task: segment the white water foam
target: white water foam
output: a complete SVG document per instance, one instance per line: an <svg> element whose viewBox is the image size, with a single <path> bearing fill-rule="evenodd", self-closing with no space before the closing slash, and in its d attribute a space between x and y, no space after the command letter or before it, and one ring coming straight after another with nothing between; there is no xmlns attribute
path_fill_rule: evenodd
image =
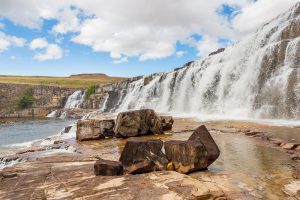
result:
<svg viewBox="0 0 300 200"><path fill-rule="evenodd" d="M77 108L81 105L84 100L85 96L85 92L80 90L79 91L75 91L72 95L69 96L66 103L64 107L66 109Z"/></svg>
<svg viewBox="0 0 300 200"><path fill-rule="evenodd" d="M154 109L159 112L167 113L171 112L210 118L210 116L219 117L225 119L231 118L244 119L286 119L293 120L297 122L300 118L300 79L295 79L299 86L289 84L292 77L297 72L300 76L300 70L294 68L300 46L300 38L294 38L284 41L281 39L283 30L294 21L300 22L300 15L296 18L291 18L293 10L281 15L265 25L252 35L235 45L227 48L225 51L215 55L206 57L197 61L191 63L187 66L172 72L153 75L151 81L145 86L143 78L129 84L126 95L122 100L120 105L115 112L147 108ZM267 71L265 76L265 70L273 70L268 61L273 62L275 52L279 49L284 47L284 42L288 42L283 63L277 65L273 72Z"/></svg>

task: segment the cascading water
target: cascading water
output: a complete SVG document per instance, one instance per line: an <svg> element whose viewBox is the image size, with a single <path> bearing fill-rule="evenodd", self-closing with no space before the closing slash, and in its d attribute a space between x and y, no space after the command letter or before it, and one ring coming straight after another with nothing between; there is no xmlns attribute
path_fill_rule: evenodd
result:
<svg viewBox="0 0 300 200"><path fill-rule="evenodd" d="M83 103L85 96L85 92L80 90L79 91L75 91L72 95L69 96L65 104L64 108L67 109L75 108L79 108L79 106Z"/></svg>
<svg viewBox="0 0 300 200"><path fill-rule="evenodd" d="M127 88L126 96L122 97L120 105L117 106L116 112L128 110L146 108L152 108L160 112L170 112L209 115L228 117L249 118L273 118L300 119L300 19L300 2L288 12L283 14L266 24L255 33L244 40L233 46L229 47L223 52L189 63L184 67L169 73L157 74L150 76L151 81L145 84L145 78L131 82Z"/></svg>

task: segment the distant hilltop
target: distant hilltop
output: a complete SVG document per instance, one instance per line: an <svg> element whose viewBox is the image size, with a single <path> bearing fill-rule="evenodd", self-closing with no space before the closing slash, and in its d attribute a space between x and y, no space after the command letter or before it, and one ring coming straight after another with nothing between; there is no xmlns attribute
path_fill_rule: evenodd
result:
<svg viewBox="0 0 300 200"><path fill-rule="evenodd" d="M103 73L93 73L89 74L88 73L84 74L77 74L71 75L68 77L75 78L96 78L100 77L101 78L105 77L109 77L109 76Z"/></svg>

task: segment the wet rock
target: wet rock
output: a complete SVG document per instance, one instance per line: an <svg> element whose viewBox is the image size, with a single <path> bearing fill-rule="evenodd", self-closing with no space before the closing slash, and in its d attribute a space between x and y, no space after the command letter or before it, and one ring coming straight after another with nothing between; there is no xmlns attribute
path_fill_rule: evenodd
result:
<svg viewBox="0 0 300 200"><path fill-rule="evenodd" d="M138 138L130 138L127 142L120 157L119 161L121 162L128 173L141 173L160 170L165 170L167 165L168 161L166 157L162 152L163 142L157 139L150 139Z"/></svg>
<svg viewBox="0 0 300 200"><path fill-rule="evenodd" d="M208 166L207 163L206 150L204 146L201 142L195 141L178 141L172 140L170 141L166 141L164 144L166 155L168 159L172 164L174 167L175 171L182 173L186 173L202 169L204 169ZM170 163L169 166L169 170L173 168L172 167Z"/></svg>
<svg viewBox="0 0 300 200"><path fill-rule="evenodd" d="M220 151L217 145L207 129L203 124L202 126L198 127L190 137L188 140L189 141L196 141L203 144L207 152L207 161L208 166L212 164L219 156L220 155Z"/></svg>
<svg viewBox="0 0 300 200"><path fill-rule="evenodd" d="M153 110L149 109L145 109L143 110L139 110L124 112L119 113L116 120L116 124L114 130L116 138L117 137L134 137L139 135L154 134L161 134L163 133L162 126L160 119Z"/></svg>
<svg viewBox="0 0 300 200"><path fill-rule="evenodd" d="M163 132L164 131L172 130L172 128L174 121L172 117L173 116L160 116L162 125Z"/></svg>
<svg viewBox="0 0 300 200"><path fill-rule="evenodd" d="M169 162L167 165L167 170L170 171L174 171L175 170L174 166L172 162Z"/></svg>
<svg viewBox="0 0 300 200"><path fill-rule="evenodd" d="M103 139L106 137L112 137L113 135L114 120L112 119L91 119L89 120L79 120L77 123L76 139L80 141L91 140L96 140Z"/></svg>
<svg viewBox="0 0 300 200"><path fill-rule="evenodd" d="M292 181L292 182L288 184L283 187L283 192L288 195L291 196L297 196L298 194L299 189L300 191L300 181Z"/></svg>
<svg viewBox="0 0 300 200"><path fill-rule="evenodd" d="M144 86L148 85L153 79L153 76L147 76L149 77L145 77L144 80Z"/></svg>
<svg viewBox="0 0 300 200"><path fill-rule="evenodd" d="M295 168L293 169L293 173L292 176L296 179L300 179L300 166L299 165L295 166Z"/></svg>
<svg viewBox="0 0 300 200"><path fill-rule="evenodd" d="M271 138L271 142L276 145L279 146L283 143L283 140L282 140L278 138Z"/></svg>
<svg viewBox="0 0 300 200"><path fill-rule="evenodd" d="M103 176L118 176L123 174L123 167L121 163L117 161L113 161L100 159L101 160L97 160L94 165L94 171L96 176L102 175Z"/></svg>
<svg viewBox="0 0 300 200"><path fill-rule="evenodd" d="M222 52L226 49L224 48L219 48L219 49L209 54L209 56L221 53Z"/></svg>
<svg viewBox="0 0 300 200"><path fill-rule="evenodd" d="M69 133L70 129L74 126L71 125L70 126L66 126L63 131L65 133Z"/></svg>
<svg viewBox="0 0 300 200"><path fill-rule="evenodd" d="M15 172L8 171L4 171L0 173L0 177L1 176L4 178L13 178L17 176L18 174Z"/></svg>
<svg viewBox="0 0 300 200"><path fill-rule="evenodd" d="M299 161L300 160L300 156L296 154L295 155L293 151L293 154L290 156L292 160L297 161Z"/></svg>
<svg viewBox="0 0 300 200"><path fill-rule="evenodd" d="M55 140L53 144L64 144L66 142L63 140L56 140L56 142Z"/></svg>
<svg viewBox="0 0 300 200"><path fill-rule="evenodd" d="M154 161L144 160L145 161L138 162L126 168L126 172L130 174L137 174L148 173L154 171L156 171L156 167Z"/></svg>
<svg viewBox="0 0 300 200"><path fill-rule="evenodd" d="M291 150L295 149L298 145L293 143L285 143L287 144L282 144L281 146L282 148L287 150Z"/></svg>
<svg viewBox="0 0 300 200"><path fill-rule="evenodd" d="M245 135L248 136L254 136L260 133L261 132L255 131L248 131L250 132L245 132Z"/></svg>

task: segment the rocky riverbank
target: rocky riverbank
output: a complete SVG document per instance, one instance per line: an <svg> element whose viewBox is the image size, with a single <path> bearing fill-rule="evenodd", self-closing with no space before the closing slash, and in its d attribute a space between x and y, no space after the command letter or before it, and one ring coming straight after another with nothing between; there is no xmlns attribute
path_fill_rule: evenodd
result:
<svg viewBox="0 0 300 200"><path fill-rule="evenodd" d="M20 159L21 162L3 170L0 185L0 199L26 199L30 198L65 199L121 199L163 199L275 199L294 199L298 196L294 193L295 185L293 176L293 168L298 162L289 157L284 148L272 144L271 140L264 139L266 135L279 137L276 132L278 128L287 135L292 135L298 128L278 127L270 125L264 125L248 122L232 122L228 121L212 122L198 122L187 119L175 119L171 133L162 135L144 136L142 138L152 138L164 141L174 140L187 140L195 129L202 124L206 125L217 143L221 151L220 158L205 171L196 172L186 175L169 171L153 172L140 175L125 175L117 177L105 176L94 176L94 162L99 159L118 160L127 140L117 138L95 141L76 142L74 136L63 140L58 137L52 140L54 144L50 144L42 149L38 147L20 150L14 155L14 159ZM284 188L290 194L293 198L284 194ZM297 148L292 150L296 152Z"/></svg>

